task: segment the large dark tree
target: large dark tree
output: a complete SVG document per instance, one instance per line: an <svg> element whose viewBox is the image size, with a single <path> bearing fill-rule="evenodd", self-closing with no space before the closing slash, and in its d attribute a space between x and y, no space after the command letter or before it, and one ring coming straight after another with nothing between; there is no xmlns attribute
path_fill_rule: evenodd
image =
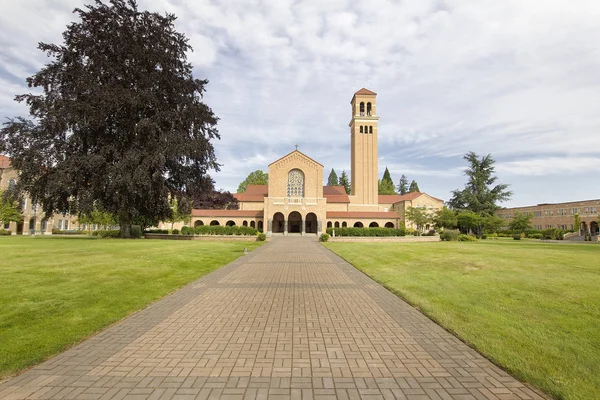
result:
<svg viewBox="0 0 600 400"><path fill-rule="evenodd" d="M469 210L483 217L491 215L500 207L496 204L510 199L512 192L507 190L508 184L495 184L498 178L494 174L495 170L494 165L495 161L490 154L480 158L475 152L469 152L463 158L469 163L469 167L463 172L468 178L468 182L463 190L456 190L452 191L453 196L448 203L451 208L457 210Z"/></svg>
<svg viewBox="0 0 600 400"><path fill-rule="evenodd" d="M217 118L201 98L208 81L192 78L192 64L187 62L186 51L192 51L185 36L175 31L175 16L139 11L135 0L112 0L107 4L97 0L94 4L74 11L81 20L69 25L63 35L64 43L60 45L40 43L39 48L53 60L27 81L29 87L41 89L41 94L18 95L15 100L27 103L33 120L18 118L9 120L0 132L0 150L8 153L14 166L20 171L20 187L31 195L33 201L42 204L45 213L62 212L88 214L98 207L118 216L122 237L128 237L131 224L136 218L163 219L170 217L169 194L179 197L187 195L206 185L206 170L218 168L211 139L219 138L216 126Z"/></svg>
<svg viewBox="0 0 600 400"><path fill-rule="evenodd" d="M408 190L409 193L417 192L421 192L420 191L418 184L415 180L412 180Z"/></svg>
<svg viewBox="0 0 600 400"><path fill-rule="evenodd" d="M196 209L227 209L231 210L240 208L238 201L229 191L215 190L203 191L194 195L193 200L193 207Z"/></svg>

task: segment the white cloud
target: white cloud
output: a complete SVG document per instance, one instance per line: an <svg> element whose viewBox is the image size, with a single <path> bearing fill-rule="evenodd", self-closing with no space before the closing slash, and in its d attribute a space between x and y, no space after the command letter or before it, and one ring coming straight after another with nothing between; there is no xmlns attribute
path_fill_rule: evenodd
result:
<svg viewBox="0 0 600 400"><path fill-rule="evenodd" d="M348 121L350 117L349 101L354 91L364 86L379 93L381 171L388 164L396 181L401 173L418 176L420 186L435 186L437 194L461 186L462 155L470 150L485 154L491 153L499 160L498 171L517 179L515 186L533 176L538 180L551 179L555 169L543 169L548 161L561 166L574 186L581 181L581 168L592 168L600 153L600 115L597 102L600 95L600 53L596 50L600 37L600 4L596 0L500 1L487 0L331 1L253 0L223 1L140 0L140 7L178 15L177 28L188 36L195 51L190 55L197 77L210 79L206 100L220 117L221 141L215 144L223 169L216 177L219 186L234 190L247 173L265 165L293 149L294 144L327 168L350 169ZM15 2L0 0L3 10L0 21L0 84L6 89L0 97L0 117L24 112L22 107L12 103L12 96L27 89L14 80L14 76L28 76L47 61L35 48L38 41L60 41L60 33L73 17L71 10L82 3L77 0L64 0ZM539 201L545 201L555 193L541 190ZM595 197L583 191L579 184L571 193L580 193L582 197Z"/></svg>

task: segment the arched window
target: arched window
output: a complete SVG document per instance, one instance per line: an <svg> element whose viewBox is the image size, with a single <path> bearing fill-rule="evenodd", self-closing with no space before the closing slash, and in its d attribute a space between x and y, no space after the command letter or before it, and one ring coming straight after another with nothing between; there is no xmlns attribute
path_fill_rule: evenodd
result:
<svg viewBox="0 0 600 400"><path fill-rule="evenodd" d="M360 105L360 116L364 116L365 114L365 106L364 102L361 102Z"/></svg>
<svg viewBox="0 0 600 400"><path fill-rule="evenodd" d="M327 223L327 228L332 228L333 226L332 227L332 222L330 221L328 222Z"/></svg>
<svg viewBox="0 0 600 400"><path fill-rule="evenodd" d="M339 228L340 226L340 225L339 221L336 221L334 225L335 228Z"/></svg>
<svg viewBox="0 0 600 400"><path fill-rule="evenodd" d="M342 227L345 228L347 227L347 222L343 221L345 222L342 222Z"/></svg>
<svg viewBox="0 0 600 400"><path fill-rule="evenodd" d="M369 133L372 134L373 132L373 127L371 126L369 126Z"/></svg>
<svg viewBox="0 0 600 400"><path fill-rule="evenodd" d="M362 135L363 131L363 126L360 126L360 132Z"/></svg>
<svg viewBox="0 0 600 400"><path fill-rule="evenodd" d="M302 171L298 169L293 169L288 173L287 192L287 197L304 197L304 175Z"/></svg>
<svg viewBox="0 0 600 400"><path fill-rule="evenodd" d="M371 104L369 101L367 104L367 116L371 116L371 111L372 109Z"/></svg>
<svg viewBox="0 0 600 400"><path fill-rule="evenodd" d="M226 222L226 226L234 226L236 225L234 221L232 220L230 220Z"/></svg>
<svg viewBox="0 0 600 400"><path fill-rule="evenodd" d="M250 223L250 227L253 228L255 228L255 221L251 221Z"/></svg>
<svg viewBox="0 0 600 400"><path fill-rule="evenodd" d="M370 229L371 228L379 227L379 224L376 222L371 222L369 225Z"/></svg>
<svg viewBox="0 0 600 400"><path fill-rule="evenodd" d="M8 188L11 189L15 187L16 185L16 181L14 178L9 180Z"/></svg>
<svg viewBox="0 0 600 400"><path fill-rule="evenodd" d="M355 222L354 227L357 228L363 228L363 226L362 222L358 221L359 222Z"/></svg>
<svg viewBox="0 0 600 400"><path fill-rule="evenodd" d="M248 226L248 221L244 220L243 222L243 226L246 227Z"/></svg>

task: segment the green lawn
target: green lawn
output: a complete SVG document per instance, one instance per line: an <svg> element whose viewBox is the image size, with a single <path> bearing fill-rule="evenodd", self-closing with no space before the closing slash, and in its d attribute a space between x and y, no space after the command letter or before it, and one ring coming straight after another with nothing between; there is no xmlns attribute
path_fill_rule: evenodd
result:
<svg viewBox="0 0 600 400"><path fill-rule="evenodd" d="M192 281L224 265L242 255L244 246L251 250L259 246L259 242L218 242L76 238L40 237L0 237L0 379L52 356L81 341L90 335Z"/></svg>
<svg viewBox="0 0 600 400"><path fill-rule="evenodd" d="M600 399L600 245L505 241L480 241L475 243L461 242L415 243L327 243L326 246L470 344L520 379L529 382L559 399Z"/></svg>

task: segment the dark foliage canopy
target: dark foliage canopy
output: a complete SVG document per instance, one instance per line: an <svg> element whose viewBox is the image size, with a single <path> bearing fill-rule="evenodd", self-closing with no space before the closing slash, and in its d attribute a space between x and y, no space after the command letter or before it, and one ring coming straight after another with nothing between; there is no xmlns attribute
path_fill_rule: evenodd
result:
<svg viewBox="0 0 600 400"><path fill-rule="evenodd" d="M401 195L407 194L409 189L409 187L408 178L403 174L400 179L397 188L398 193Z"/></svg>
<svg viewBox="0 0 600 400"><path fill-rule="evenodd" d="M229 209L231 210L239 208L238 200L228 191L216 190L206 191L199 192L193 196L193 207L196 209Z"/></svg>
<svg viewBox="0 0 600 400"><path fill-rule="evenodd" d="M420 190L418 184L415 180L412 180L410 186L408 190L409 193L416 192L420 192Z"/></svg>
<svg viewBox="0 0 600 400"><path fill-rule="evenodd" d="M327 187L328 186L336 186L339 184L339 180L337 174L333 168L332 169L328 177Z"/></svg>
<svg viewBox="0 0 600 400"><path fill-rule="evenodd" d="M351 193L351 183L346 172L343 170L339 178L339 185L344 187L346 193L349 194Z"/></svg>
<svg viewBox="0 0 600 400"><path fill-rule="evenodd" d="M498 178L494 175L495 170L494 166L495 160L489 154L480 158L475 152L469 152L463 158L468 162L469 166L463 173L468 177L468 182L463 190L456 190L452 191L453 196L448 203L451 208L457 210L469 210L481 216L488 216L493 214L499 207L497 203L511 199L512 192L508 190L508 184L497 184L493 186L496 182Z"/></svg>
<svg viewBox="0 0 600 400"><path fill-rule="evenodd" d="M174 29L175 16L139 11L135 0L112 0L107 4L99 1L82 9L74 9L81 21L71 23L63 34L64 43L60 45L40 43L39 48L53 60L26 81L30 87L42 90L17 96L16 101L27 103L32 120L21 118L10 119L0 132L0 151L8 153L14 166L20 171L19 188L28 192L34 201L42 204L45 213L62 212L88 214L98 207L117 216L123 230L138 218L162 219L170 217L169 194L180 197L211 186L206 171L218 168L211 139L219 138L216 126L217 118L202 99L207 81L192 78L192 64L187 62L186 52L191 50L186 37Z"/></svg>

